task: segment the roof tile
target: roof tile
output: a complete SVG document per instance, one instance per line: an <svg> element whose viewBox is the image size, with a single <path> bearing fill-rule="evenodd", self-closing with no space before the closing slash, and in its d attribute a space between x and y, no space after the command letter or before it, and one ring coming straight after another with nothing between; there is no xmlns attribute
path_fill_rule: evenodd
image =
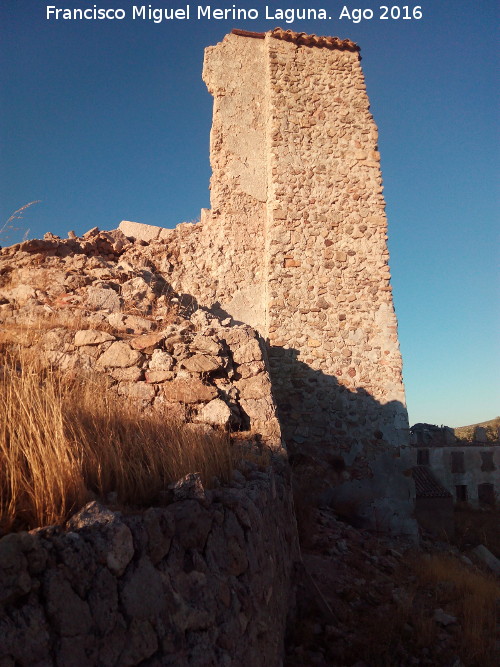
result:
<svg viewBox="0 0 500 667"><path fill-rule="evenodd" d="M439 497L443 498L448 497L452 497L452 495L434 476L430 468L424 465L420 465L412 467L412 476L415 482L416 492L417 498L426 498Z"/></svg>
<svg viewBox="0 0 500 667"><path fill-rule="evenodd" d="M284 30L278 27L266 33L262 32L254 32L237 29L232 29L232 34L260 39L264 39L267 33L274 38L283 40L293 42L299 45L323 47L324 48L345 50L354 51L359 51L360 47L355 43L347 39L342 40L337 37L310 35L303 32L297 32L290 30Z"/></svg>

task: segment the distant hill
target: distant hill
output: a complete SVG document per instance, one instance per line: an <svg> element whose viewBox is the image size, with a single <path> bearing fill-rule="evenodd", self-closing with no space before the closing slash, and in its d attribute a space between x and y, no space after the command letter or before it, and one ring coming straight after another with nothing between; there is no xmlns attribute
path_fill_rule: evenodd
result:
<svg viewBox="0 0 500 667"><path fill-rule="evenodd" d="M485 429L488 441L499 441L500 417L497 417L493 419L475 424L465 426L457 427L453 429L456 437L460 439L471 441L474 439L475 428L480 427Z"/></svg>

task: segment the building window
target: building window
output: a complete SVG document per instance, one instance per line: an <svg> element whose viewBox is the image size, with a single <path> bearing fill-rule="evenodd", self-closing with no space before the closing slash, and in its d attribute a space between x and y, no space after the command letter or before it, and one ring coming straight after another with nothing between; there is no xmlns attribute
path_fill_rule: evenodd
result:
<svg viewBox="0 0 500 667"><path fill-rule="evenodd" d="M424 444L424 432L421 430L417 430L419 431L416 431L417 440L417 444Z"/></svg>
<svg viewBox="0 0 500 667"><path fill-rule="evenodd" d="M455 486L456 492L456 498L457 502L467 502L468 497L467 492L467 486L465 485L457 485Z"/></svg>
<svg viewBox="0 0 500 667"><path fill-rule="evenodd" d="M417 452L417 464L420 465L429 465L429 449L418 449Z"/></svg>
<svg viewBox="0 0 500 667"><path fill-rule="evenodd" d="M493 460L493 452L484 451L480 452L482 464L481 467L481 471L486 472L495 470L495 466Z"/></svg>
<svg viewBox="0 0 500 667"><path fill-rule="evenodd" d="M483 483L478 485L478 499L480 504L483 505L494 506L495 502L494 485L489 483Z"/></svg>
<svg viewBox="0 0 500 667"><path fill-rule="evenodd" d="M465 473L464 452L451 452L451 469L452 473Z"/></svg>

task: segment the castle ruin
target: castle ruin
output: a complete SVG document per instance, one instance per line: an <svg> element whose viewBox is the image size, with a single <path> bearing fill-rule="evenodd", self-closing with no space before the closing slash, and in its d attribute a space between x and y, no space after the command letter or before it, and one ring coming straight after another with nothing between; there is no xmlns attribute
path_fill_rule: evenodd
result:
<svg viewBox="0 0 500 667"><path fill-rule="evenodd" d="M403 473L407 470L408 425L387 248L387 225L377 142L377 128L371 115L357 45L349 41L276 29L264 34L235 30L220 43L205 50L203 77L214 100L210 148L211 169L211 209L202 211L201 222L157 231L166 246L162 270L174 289L191 297L198 305L218 311L255 328L266 345L273 389L284 438L293 463L311 480L322 501L356 502L364 516L393 530L406 532L414 495L412 483ZM133 235L128 222L121 225L126 234Z"/></svg>

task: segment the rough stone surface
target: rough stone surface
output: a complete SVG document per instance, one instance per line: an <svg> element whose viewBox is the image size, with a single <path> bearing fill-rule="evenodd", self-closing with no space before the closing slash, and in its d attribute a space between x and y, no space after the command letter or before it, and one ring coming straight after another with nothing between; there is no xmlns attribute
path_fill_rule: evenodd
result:
<svg viewBox="0 0 500 667"><path fill-rule="evenodd" d="M76 332L74 342L75 347L91 345L98 345L104 342L116 340L114 336L110 334L105 332L88 329L89 330L81 330Z"/></svg>
<svg viewBox="0 0 500 667"><path fill-rule="evenodd" d="M0 605L16 599L27 593L31 590L31 579L27 571L27 563L22 551L22 542L16 534L10 534L0 541Z"/></svg>
<svg viewBox="0 0 500 667"><path fill-rule="evenodd" d="M131 348L138 350L143 350L151 348L156 348L160 342L164 339L164 333L152 333L150 334L144 334L140 336L133 338L130 342Z"/></svg>
<svg viewBox="0 0 500 667"><path fill-rule="evenodd" d="M163 384L162 388L164 397L168 401L188 403L197 403L211 400L217 396L217 391L215 387L205 385L201 380L195 379L187 379L179 378Z"/></svg>
<svg viewBox="0 0 500 667"><path fill-rule="evenodd" d="M125 315L115 312L116 313L111 313L107 319L110 325L120 331L128 333L137 334L149 331L153 328L154 324L152 321L146 318L132 315Z"/></svg>
<svg viewBox="0 0 500 667"><path fill-rule="evenodd" d="M286 615L293 598L291 579L297 552L296 531L289 479L281 461L259 474L259 479L245 478L235 486L192 495L200 476L189 476L177 483L177 501L168 506L128 515L114 512L93 501L70 520L67 531L50 528L0 538L0 665L66 665L76 667L149 664L154 665L222 665L242 667L280 664L283 654Z"/></svg>
<svg viewBox="0 0 500 667"><path fill-rule="evenodd" d="M206 423L218 426L227 427L229 426L232 414L231 410L227 404L223 400L216 398L205 405L198 414L196 421L200 421Z"/></svg>
<svg viewBox="0 0 500 667"><path fill-rule="evenodd" d="M136 350L132 350L126 342L120 341L116 341L100 356L98 363L100 366L116 368L126 368L136 364L142 360L142 356L140 352Z"/></svg>
<svg viewBox="0 0 500 667"><path fill-rule="evenodd" d="M424 538L417 550L413 541L404 536L392 537L354 526L353 516L346 522L351 507L344 507L341 514L327 507L316 510L296 504L301 542L301 562L297 564L295 579L297 583L296 612L287 635L287 654L284 663L288 667L331 667L339 665L364 666L387 664L402 666L419 665L425 666L466 665L477 659L466 656L471 643L463 640L467 625L463 610L455 601L462 601L461 582L478 577L478 568L458 549L447 542ZM482 635L482 646L489 645L488 656L478 662L496 664L493 626ZM437 562L451 564L449 579L445 569L437 581L429 576ZM461 571L461 577L454 578L451 572ZM423 623L426 628L424 642L422 631ZM491 604L490 611L493 622L494 610ZM477 619L473 614L472 626Z"/></svg>
<svg viewBox="0 0 500 667"><path fill-rule="evenodd" d="M199 373L207 373L215 371L219 368L219 362L214 356L202 354L196 354L182 362L182 366L189 371Z"/></svg>
<svg viewBox="0 0 500 667"><path fill-rule="evenodd" d="M388 264L387 229L375 124L371 115L357 48L341 42L304 41L304 36L269 31L260 40L234 33L206 50L203 77L215 100L211 138L211 210L203 210L199 224L182 223L174 230L135 228L146 235L133 244L123 231L106 233L93 229L80 239L29 241L2 251L2 262L15 262L14 273L2 273L2 317L10 321L34 320L48 311L91 310L121 340L98 345L100 368L138 368L143 372L131 381L144 382L146 371L174 371L162 381L147 405L185 404L189 420L214 398L224 400L243 428L249 428L278 443L282 434L298 475L310 480L318 501L347 500L361 503L361 515L373 526L404 532L416 529L410 518L414 497L413 481L405 474L412 464L397 332ZM62 349L50 350L50 360L71 372L93 368L92 345L86 345L75 359L73 340ZM155 369L149 346L138 359L126 336L165 332L156 352L172 356L175 365ZM173 298L182 312L197 315L200 329L177 326L169 331L165 303ZM187 368L201 358L215 358L220 367L210 371ZM24 305L10 294L16 283L34 290ZM127 354L114 356L116 345ZM208 313L215 316L216 325L211 325Z"/></svg>
<svg viewBox="0 0 500 667"><path fill-rule="evenodd" d="M112 312L116 312L120 310L121 304L118 294L111 288L107 289L99 287L90 287L87 291L86 300L90 307L97 309L107 309Z"/></svg>
<svg viewBox="0 0 500 667"><path fill-rule="evenodd" d="M151 359L149 363L149 369L153 371L171 371L175 363L173 357L167 353L163 351L159 350L154 350Z"/></svg>
<svg viewBox="0 0 500 667"><path fill-rule="evenodd" d="M363 502L367 521L404 532L416 530L409 518L414 500L414 488L409 476L397 481L411 465L401 361L388 264L387 227L375 123L371 115L358 50L347 46L320 48L292 36L277 38L277 33L267 33L261 40L234 33L205 52L203 77L215 100L211 136L211 209L202 211L200 224L181 224L148 247L173 288L195 304L254 327L266 343L270 377L286 444L292 457L308 461L302 474L316 477L315 491L322 501L329 501L332 487L343 486L341 493ZM242 367L259 359L258 342L239 339L232 360L241 366L243 380L252 375L251 369ZM385 489L370 482L385 451L396 484ZM261 397L248 396L246 414L266 409ZM342 475L330 465L332 455L341 462Z"/></svg>
<svg viewBox="0 0 500 667"><path fill-rule="evenodd" d="M131 237L137 240L142 240L147 242L158 239L162 228L130 221L122 221L119 226L119 230L127 237Z"/></svg>
<svg viewBox="0 0 500 667"><path fill-rule="evenodd" d="M33 345L33 339L26 335L26 327L32 324L40 351L40 360L73 375L82 373L99 374L116 399L130 402L142 410L162 411L163 416L196 423L197 428L202 429L204 414L210 426L248 429L274 448L281 448L281 434L269 381L264 351L258 345L256 331L245 325L223 326L220 319L212 313L191 310L179 304L180 300L160 275L143 269L142 260L111 262L93 254L101 252L99 244L103 243L103 232L93 235L61 241L52 240L48 255L40 253L36 263L31 254L14 246L0 254L1 279L7 286L0 291L8 302L1 307L2 341ZM251 416L241 407L236 380L253 377L263 388L261 399L265 413L257 410ZM133 315L87 305L87 292L94 287L107 294L116 294L116 285L128 286L119 293L123 309L137 313ZM11 295L12 285L20 284L30 287L36 295L38 305L20 302ZM243 363L238 355L240 345L253 350L250 356L254 361ZM75 278L72 291L61 294L67 273ZM206 404L216 399L220 401L204 411ZM106 244L106 258L111 248ZM144 246L138 246L142 255Z"/></svg>
<svg viewBox="0 0 500 667"><path fill-rule="evenodd" d="M118 395L127 396L129 399L143 401L151 401L154 397L156 393L154 386L151 385L149 379L148 382L142 382L120 383L118 387Z"/></svg>
<svg viewBox="0 0 500 667"><path fill-rule="evenodd" d="M76 514L69 520L68 525L71 529L82 532L84 537L88 536L97 554L101 556L112 573L118 575L123 573L133 556L134 550L132 536L128 527L121 521L119 516L103 507L98 502L92 502Z"/></svg>

